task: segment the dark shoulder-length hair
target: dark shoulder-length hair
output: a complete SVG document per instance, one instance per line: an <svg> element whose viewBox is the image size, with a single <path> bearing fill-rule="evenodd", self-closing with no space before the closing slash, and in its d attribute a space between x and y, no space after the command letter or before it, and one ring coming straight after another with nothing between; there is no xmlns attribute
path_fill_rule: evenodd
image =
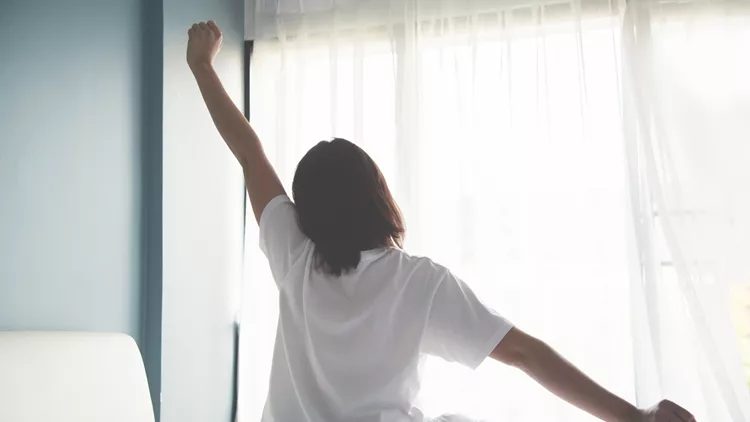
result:
<svg viewBox="0 0 750 422"><path fill-rule="evenodd" d="M338 276L357 267L360 261L362 251L385 247L401 246L405 230L402 214L391 194L384 177L376 164L365 151L345 139L336 138L331 141L324 141L311 148L298 164L293 181L293 195L297 210L299 226L303 233L312 240L315 246L315 256L319 267L326 272Z"/></svg>

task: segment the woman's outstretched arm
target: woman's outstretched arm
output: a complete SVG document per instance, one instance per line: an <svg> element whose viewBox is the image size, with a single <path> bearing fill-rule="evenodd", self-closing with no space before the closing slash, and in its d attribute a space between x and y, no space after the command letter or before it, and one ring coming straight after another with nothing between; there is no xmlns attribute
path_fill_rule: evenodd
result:
<svg viewBox="0 0 750 422"><path fill-rule="evenodd" d="M226 92L212 64L214 58L221 48L222 36L221 32L213 20L192 25L188 32L189 38L187 50L187 61L200 89L201 93L216 127L220 134L243 168L245 181L256 220L259 221L264 208L273 198L284 193L283 187L275 171L265 154L260 141L256 133Z"/></svg>
<svg viewBox="0 0 750 422"><path fill-rule="evenodd" d="M603 388L554 351L550 346L514 327L497 346L489 356L497 360L520 369L533 378L549 391L575 406L605 421L618 422L694 422L695 420L691 414L674 403L665 400L648 410L641 410Z"/></svg>

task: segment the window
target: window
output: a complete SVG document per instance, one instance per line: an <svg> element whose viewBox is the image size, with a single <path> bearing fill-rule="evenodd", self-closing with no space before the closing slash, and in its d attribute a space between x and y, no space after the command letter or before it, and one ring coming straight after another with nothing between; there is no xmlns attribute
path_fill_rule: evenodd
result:
<svg viewBox="0 0 750 422"><path fill-rule="evenodd" d="M630 28L609 13L595 17L551 19L550 6L535 6L461 19L440 18L348 29L339 33L321 33L256 42L251 75L253 121L283 181L289 185L298 159L316 142L336 136L356 141L378 161L407 219L406 250L431 257L459 274L487 303L525 329L545 339L601 383L627 399L658 400L664 393L692 406L699 419L724 420L742 412L711 385L707 387L700 381L715 378L712 366L726 361L704 357L698 347L681 353L696 342L695 329L687 323L683 294L661 234L656 265L649 267L649 275L660 279L634 295L634 279L642 280L641 268L631 260L633 213L627 176L655 184L662 182L626 167L622 124L633 110L623 109L621 34L645 34L640 23L666 33L659 46L665 49L643 74L669 81L657 87L682 88L687 68L699 73L697 81L722 81L727 72L739 75L742 71L694 53L685 40L698 41L710 57L727 58L713 48L724 32L702 34L679 12L678 25L645 16ZM528 421L548 420L587 421L593 419L554 398L524 376L489 362L475 375L435 359L426 362L420 405L428 416L454 411L478 419ZM242 374L247 386L241 396L249 420L260 414L266 392L276 318L275 288L257 248L248 247L245 330L250 356ZM668 111L682 111L693 103L676 94ZM657 102L629 121L644 126ZM642 317L640 305L664 311L654 318ZM734 285L732 294L739 303L750 288ZM653 350L635 340L649 340L655 331L658 343ZM257 245L257 233L249 229L247 245ZM697 135L706 120L684 119L695 123ZM652 260L653 238L644 247ZM736 382L718 381L736 391ZM649 56L632 52L631 59ZM499 402L498 395L514 398Z"/></svg>
<svg viewBox="0 0 750 422"><path fill-rule="evenodd" d="M410 40L386 31L294 40L255 42L252 65L251 120L268 146L267 151L285 183L290 183L297 162L313 143L336 136L353 140L370 153L382 169L407 219L406 250L413 254L426 255L451 268L469 284L483 300L516 323L553 344L593 376L624 397L633 399L628 295L629 287L626 232L627 202L617 63L619 36L608 18L586 21L578 33L573 23L466 30L424 24L419 40ZM539 421L566 417L573 421L595 420L556 399L517 371L489 362L476 374L433 358L427 361L419 403L428 417L450 412L491 420ZM250 385L242 396L249 415L259 415L265 398L276 318L275 287L269 280L264 259L254 247L249 251L246 301L253 356L244 373ZM504 392L516 399L499 403L495 398ZM247 245L257 245L257 234L250 230Z"/></svg>

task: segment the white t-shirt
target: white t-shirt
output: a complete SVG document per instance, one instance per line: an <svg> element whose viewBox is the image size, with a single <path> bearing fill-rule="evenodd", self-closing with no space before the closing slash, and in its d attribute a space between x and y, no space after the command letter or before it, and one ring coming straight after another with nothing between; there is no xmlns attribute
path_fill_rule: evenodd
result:
<svg viewBox="0 0 750 422"><path fill-rule="evenodd" d="M373 422L422 421L422 414L412 404L419 389L419 361L425 352L475 369L513 327L510 323L482 304L468 287L448 270L426 258L411 256L396 248L365 251L357 268L339 277L329 275L317 268L313 254L315 245L299 230L295 207L287 196L278 196L266 205L260 221L260 245L269 262L272 274L279 289L279 316L268 396L262 420L266 422Z"/></svg>

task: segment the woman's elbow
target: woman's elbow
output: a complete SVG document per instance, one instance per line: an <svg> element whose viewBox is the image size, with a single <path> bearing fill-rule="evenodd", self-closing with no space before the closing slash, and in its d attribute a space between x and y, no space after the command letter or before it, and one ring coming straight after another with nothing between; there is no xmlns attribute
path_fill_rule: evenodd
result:
<svg viewBox="0 0 750 422"><path fill-rule="evenodd" d="M536 359L544 353L550 347L540 340L523 332L519 329L513 328L497 345L490 355L493 359L526 372Z"/></svg>

